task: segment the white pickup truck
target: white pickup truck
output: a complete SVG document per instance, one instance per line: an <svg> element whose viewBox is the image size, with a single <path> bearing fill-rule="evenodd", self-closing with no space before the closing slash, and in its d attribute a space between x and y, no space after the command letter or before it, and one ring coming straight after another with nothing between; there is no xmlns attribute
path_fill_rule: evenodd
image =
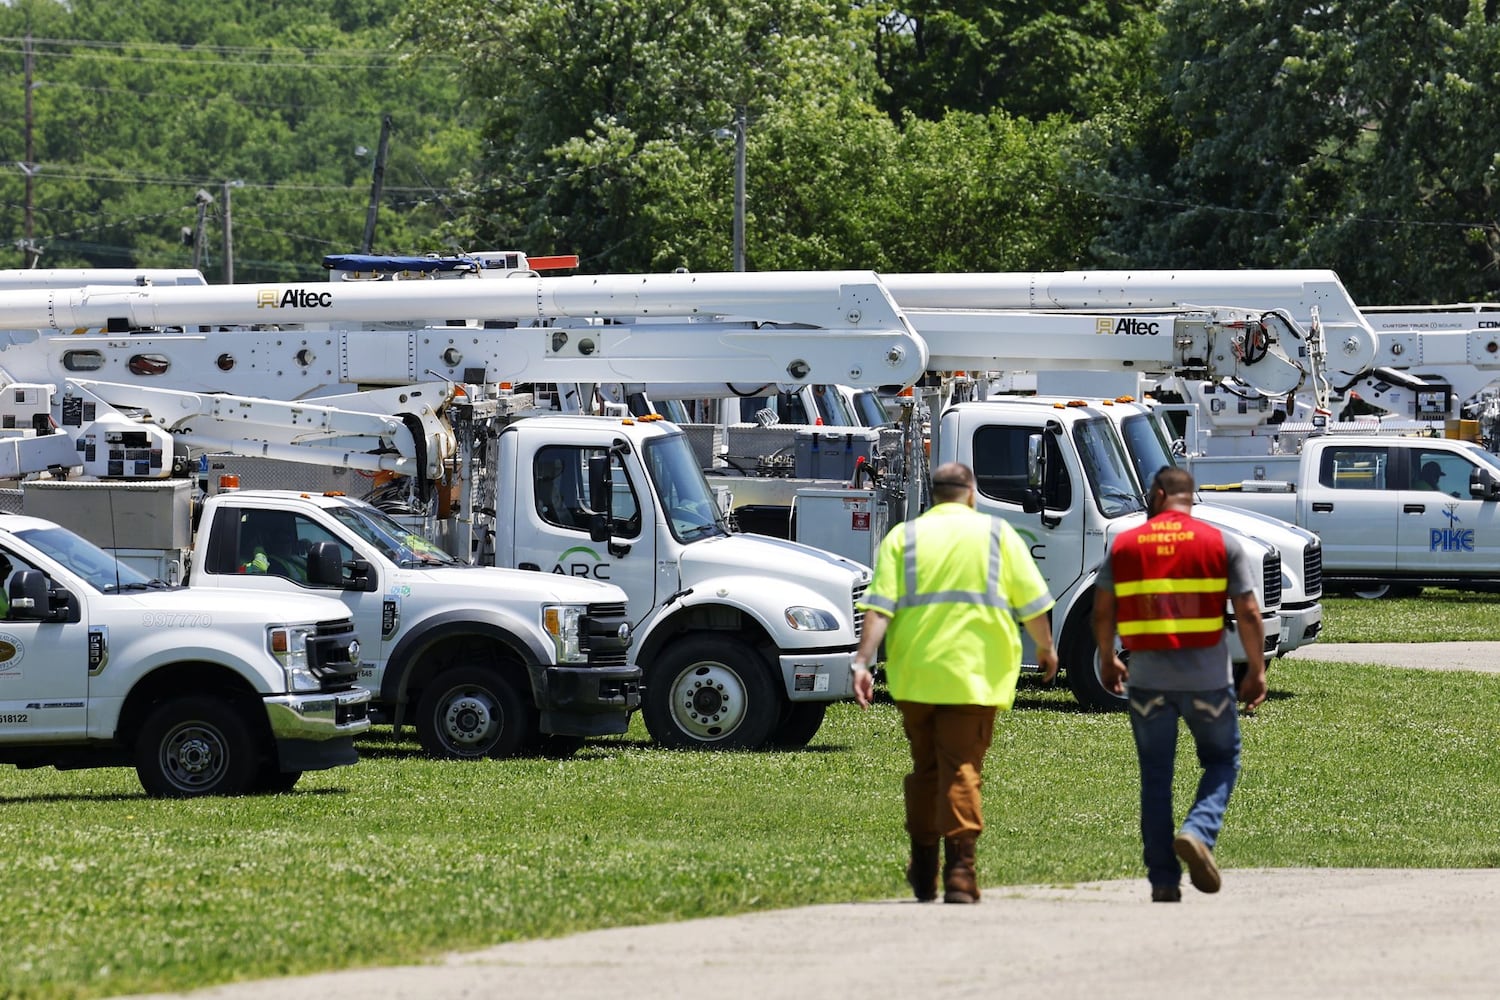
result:
<svg viewBox="0 0 1500 1000"><path fill-rule="evenodd" d="M348 612L339 601L311 596L289 597L262 591L238 594L188 591L149 578L54 522L27 516L0 516L0 583L8 579L6 608L0 615L0 761L24 768L50 766L62 769L133 765L148 795L170 797L288 791L305 771L355 763L354 736L367 730L369 694L355 685L360 648Z"/></svg>
<svg viewBox="0 0 1500 1000"><path fill-rule="evenodd" d="M1362 435L1331 435L1307 440L1298 455L1190 459L1191 467L1204 496L1222 503L1268 514L1317 532L1322 541L1325 584L1352 589L1369 596L1429 586L1493 588L1500 578L1500 460L1474 443L1441 438Z"/></svg>

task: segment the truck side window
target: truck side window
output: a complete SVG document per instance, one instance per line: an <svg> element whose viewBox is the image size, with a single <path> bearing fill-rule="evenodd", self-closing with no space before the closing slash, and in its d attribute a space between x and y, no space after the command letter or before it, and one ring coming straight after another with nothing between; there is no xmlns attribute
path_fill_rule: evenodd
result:
<svg viewBox="0 0 1500 1000"><path fill-rule="evenodd" d="M546 523L573 530L588 531L591 512L605 509L602 500L596 504L591 496L587 471L589 458L603 454L603 449L568 446L546 446L539 449L534 460L534 499L538 515ZM641 527L639 504L628 476L617 456L612 458L612 487L611 508L614 520L614 533L623 537L633 537L639 534Z"/></svg>
<svg viewBox="0 0 1500 1000"><path fill-rule="evenodd" d="M1322 454L1319 475L1319 483L1326 488L1338 490L1358 489L1363 490L1383 490L1396 487L1389 481L1388 472L1390 456L1388 448L1373 446L1349 446L1326 449Z"/></svg>
<svg viewBox="0 0 1500 1000"><path fill-rule="evenodd" d="M305 549L299 546L296 515L289 511L257 510L246 509L240 512L240 529L238 535L238 554L235 572L276 576L298 581L307 579Z"/></svg>
<svg viewBox="0 0 1500 1000"><path fill-rule="evenodd" d="M1475 467L1465 459L1450 452L1413 450L1410 454L1410 489L1440 492L1454 496L1467 497L1470 478Z"/></svg>
<svg viewBox="0 0 1500 1000"><path fill-rule="evenodd" d="M986 498L1021 505L1027 484L1027 446L1030 435L1036 432L1036 428L999 425L988 425L975 431L973 446L973 459L978 491ZM1043 484L1043 497L1048 509L1066 509L1071 506L1071 484L1054 436L1049 434L1045 436L1045 474Z"/></svg>

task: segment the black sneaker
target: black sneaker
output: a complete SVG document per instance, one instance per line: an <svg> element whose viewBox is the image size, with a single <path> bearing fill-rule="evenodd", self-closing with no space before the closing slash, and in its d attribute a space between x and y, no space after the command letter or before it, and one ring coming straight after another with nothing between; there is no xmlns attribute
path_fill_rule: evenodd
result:
<svg viewBox="0 0 1500 1000"><path fill-rule="evenodd" d="M1188 868L1190 879L1194 887L1203 893L1214 893L1220 890L1221 882L1220 872L1211 851L1198 837L1188 832L1181 832L1174 838L1173 847L1175 854Z"/></svg>
<svg viewBox="0 0 1500 1000"><path fill-rule="evenodd" d="M1180 902L1182 898L1180 887L1176 885L1152 885L1152 902Z"/></svg>

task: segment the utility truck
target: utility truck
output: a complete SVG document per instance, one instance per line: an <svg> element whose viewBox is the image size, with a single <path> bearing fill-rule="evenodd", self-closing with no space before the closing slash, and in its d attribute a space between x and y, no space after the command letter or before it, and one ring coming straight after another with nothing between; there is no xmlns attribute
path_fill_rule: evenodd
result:
<svg viewBox="0 0 1500 1000"><path fill-rule="evenodd" d="M294 287L55 289L0 300L0 322L85 328L97 331L57 338L36 330L13 334L0 362L13 379L0 403L23 433L14 443L16 472L80 467L92 477L193 475L200 455L223 452L404 476L407 506L463 560L622 583L631 596L632 658L645 668L644 715L653 737L666 744L707 748L803 745L818 731L828 702L851 696L848 665L859 638L854 602L869 582L869 567L815 549L764 539L731 537L680 431L668 425L636 420L527 417L524 395L488 394L482 389L513 377L617 380L645 375L702 378L711 365L729 364L750 378L794 383L832 375L863 386L914 380L926 366L923 347L872 273L612 276L462 281L361 281ZM301 329L203 329L272 319ZM435 315L473 317L438 326L415 326ZM416 382L428 370L453 382ZM391 386L336 394L351 384Z"/></svg>
<svg viewBox="0 0 1500 1000"><path fill-rule="evenodd" d="M1500 582L1500 459L1473 442L1430 437L1331 434L1307 439L1298 455L1190 459L1190 465L1205 495L1217 502L1289 520L1318 534L1322 542L1324 578L1329 586L1349 587L1369 597L1429 586L1488 589Z"/></svg>
<svg viewBox="0 0 1500 1000"><path fill-rule="evenodd" d="M1369 334L1331 272L1105 272L1083 275L977 276L980 283L1031 288L1030 300L997 306L962 297L959 276L906 276L900 308L881 279L867 272L537 278L518 275L501 281L349 280L321 286L54 290L19 293L0 302L0 323L105 331L59 338L33 331L0 351L0 365L62 396L50 409L89 470L163 475L176 446L199 452L221 444L240 454L321 455L333 465L406 473L425 515L441 482L459 483L452 549L463 557L596 575L647 549L657 558L636 622L634 655L646 667L646 718L656 739L693 745L757 745L761 741L806 742L828 700L848 696L847 666L859 629L851 604L869 578L866 567L828 555L823 570L797 565L792 550L727 537L700 475L663 478L663 469L696 468L679 431L643 421L548 426L537 419L493 422L473 396L438 405L441 386L410 383L428 369L457 383L492 385L514 375L555 380L606 382L701 382L730 370L751 384L908 384L929 368L1098 367L1230 376L1279 392L1301 385L1325 328L1339 332L1339 363L1355 365ZM554 527L570 547L525 558L526 535L554 516L549 483L561 476L548 437L555 437L577 489L560 500L576 511ZM921 510L925 495L918 444L908 449L906 510ZM1276 301L1315 302L1326 324L1304 331ZM276 394L283 401L168 389L166 385ZM202 330L202 325L263 323L275 318L278 330ZM843 507L843 518L873 535L870 512ZM783 595L788 578L814 581L813 596ZM685 557L696 544L716 571L700 572ZM351 382L399 387L327 396ZM588 429L584 441L562 438L566 426ZM509 433L521 462L503 461Z"/></svg>
<svg viewBox="0 0 1500 1000"><path fill-rule="evenodd" d="M358 759L352 739L368 729L368 693L355 685L361 647L344 604L323 597L269 593L262 587L228 595L168 586L139 572L53 521L22 515L0 515L0 577L9 601L0 621L0 761L22 767L79 768L133 766L147 795L175 797L290 791L303 772L351 764Z"/></svg>

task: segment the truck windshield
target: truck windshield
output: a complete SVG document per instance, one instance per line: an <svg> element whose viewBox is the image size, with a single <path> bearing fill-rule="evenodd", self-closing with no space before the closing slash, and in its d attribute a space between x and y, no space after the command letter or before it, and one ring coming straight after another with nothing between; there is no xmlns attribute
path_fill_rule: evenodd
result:
<svg viewBox="0 0 1500 1000"><path fill-rule="evenodd" d="M678 433L657 438L648 442L644 450L647 470L674 537L681 542L690 542L709 537L729 534L718 507L685 435Z"/></svg>
<svg viewBox="0 0 1500 1000"><path fill-rule="evenodd" d="M125 564L80 536L61 528L39 528L16 532L20 538L75 573L97 590L108 593L124 590L140 590L166 586L162 581L156 580Z"/></svg>
<svg viewBox="0 0 1500 1000"><path fill-rule="evenodd" d="M1144 510L1142 496L1130 473L1128 462L1110 421L1102 417L1081 422L1074 426L1073 435L1085 473L1093 488L1099 510L1105 517L1114 518Z"/></svg>
<svg viewBox="0 0 1500 1000"><path fill-rule="evenodd" d="M875 391L866 389L855 392L853 396L853 405L857 412L859 425L872 428L890 425L895 422Z"/></svg>
<svg viewBox="0 0 1500 1000"><path fill-rule="evenodd" d="M458 561L434 544L377 509L366 507L335 507L330 512L332 516L356 535L377 548L383 556L400 566L408 568L457 565Z"/></svg>
<svg viewBox="0 0 1500 1000"><path fill-rule="evenodd" d="M1132 463L1142 495L1162 467L1178 465L1174 458L1159 422L1152 415L1141 413L1126 417L1121 421L1120 430L1124 445Z"/></svg>

